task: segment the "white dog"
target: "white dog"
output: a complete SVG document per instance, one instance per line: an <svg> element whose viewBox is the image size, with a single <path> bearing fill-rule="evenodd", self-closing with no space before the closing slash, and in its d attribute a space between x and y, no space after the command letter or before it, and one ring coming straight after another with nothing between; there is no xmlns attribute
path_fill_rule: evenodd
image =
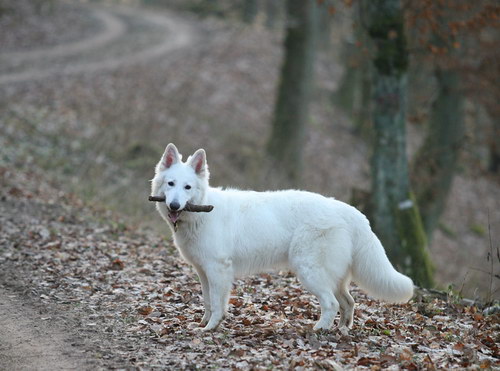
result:
<svg viewBox="0 0 500 371"><path fill-rule="evenodd" d="M224 317L234 277L277 269L288 269L294 272L304 286L318 298L321 308L321 316L313 330L330 329L337 313L340 309L340 327L351 327L353 322L354 301L348 290L351 280L376 298L397 303L406 302L413 296L413 284L411 279L397 272L390 263L379 240L372 231L366 217L356 209L340 201L313 193L294 190L261 192L214 188L209 187L209 173L204 149L199 149L184 162L176 147L170 143L157 166L152 184L152 196L165 196L165 202L157 202L157 209L172 229L175 243L184 259L194 266L200 278L205 308L205 313L201 322L205 330L215 329ZM208 213L183 212L187 202L200 205L210 204L214 206L213 211Z"/></svg>

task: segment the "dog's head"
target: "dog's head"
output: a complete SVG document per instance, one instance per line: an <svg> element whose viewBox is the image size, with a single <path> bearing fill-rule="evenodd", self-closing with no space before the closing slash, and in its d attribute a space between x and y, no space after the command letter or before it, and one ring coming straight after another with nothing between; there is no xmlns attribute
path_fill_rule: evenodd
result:
<svg viewBox="0 0 500 371"><path fill-rule="evenodd" d="M194 204L203 204L205 201L205 194L208 187L209 173L208 167L206 161L206 155L204 149L199 149L184 162L182 162L182 156L178 151L175 145L171 143L167 145L164 153L156 167L154 179L152 181L152 194L156 196L165 196L165 203L157 203L158 208L163 217L175 224L179 219L182 212L185 207L187 202Z"/></svg>

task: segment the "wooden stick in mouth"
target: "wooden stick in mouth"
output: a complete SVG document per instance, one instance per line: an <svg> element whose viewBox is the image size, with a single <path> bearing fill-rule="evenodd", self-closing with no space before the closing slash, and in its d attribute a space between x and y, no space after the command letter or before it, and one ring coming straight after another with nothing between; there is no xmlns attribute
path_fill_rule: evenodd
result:
<svg viewBox="0 0 500 371"><path fill-rule="evenodd" d="M213 210L214 206L210 205L195 205L188 202L182 211L195 212L209 212ZM157 202L165 202L165 197L157 196L149 196L148 200L150 201Z"/></svg>

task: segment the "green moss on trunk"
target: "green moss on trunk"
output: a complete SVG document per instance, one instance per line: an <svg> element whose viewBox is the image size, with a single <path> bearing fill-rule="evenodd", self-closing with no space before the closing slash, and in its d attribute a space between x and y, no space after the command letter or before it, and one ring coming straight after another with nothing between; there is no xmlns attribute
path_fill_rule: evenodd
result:
<svg viewBox="0 0 500 371"><path fill-rule="evenodd" d="M427 240L425 232L414 195L410 193L408 199L399 204L395 211L398 232L401 245L405 258L399 262L399 269L404 273L412 277L415 283L420 286L427 287L432 287L434 283L433 277L434 267L427 249Z"/></svg>

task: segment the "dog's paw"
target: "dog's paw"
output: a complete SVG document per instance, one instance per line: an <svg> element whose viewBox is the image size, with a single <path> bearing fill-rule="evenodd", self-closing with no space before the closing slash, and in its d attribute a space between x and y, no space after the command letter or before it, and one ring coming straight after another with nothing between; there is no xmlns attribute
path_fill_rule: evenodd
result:
<svg viewBox="0 0 500 371"><path fill-rule="evenodd" d="M203 332L207 333L214 332L216 331L216 327L212 328L211 326L210 328L206 326L204 327L200 327L199 330L201 332Z"/></svg>
<svg viewBox="0 0 500 371"><path fill-rule="evenodd" d="M349 328L347 326L343 325L338 328L339 332L344 336L348 336L349 334Z"/></svg>
<svg viewBox="0 0 500 371"><path fill-rule="evenodd" d="M209 332L214 331L216 330L218 326L217 325L215 326L206 325L205 327L200 327L201 331L205 332Z"/></svg>
<svg viewBox="0 0 500 371"><path fill-rule="evenodd" d="M314 325L313 330L314 331L316 332L321 331L330 331L331 327L332 329L332 325L331 321L326 321L321 319Z"/></svg>
<svg viewBox="0 0 500 371"><path fill-rule="evenodd" d="M316 332L326 332L330 331L331 327L331 326L319 323L318 323L313 327L313 331Z"/></svg>
<svg viewBox="0 0 500 371"><path fill-rule="evenodd" d="M208 324L211 316L210 314L205 313L203 317L199 323L199 325L204 327L205 326Z"/></svg>
<svg viewBox="0 0 500 371"><path fill-rule="evenodd" d="M193 323L193 326L189 326L189 328L193 333L198 334L204 332L204 327L200 327L198 323Z"/></svg>
<svg viewBox="0 0 500 371"><path fill-rule="evenodd" d="M216 321L212 319L211 319L206 326L201 329L206 332L211 331L212 331L216 330L219 325L221 321Z"/></svg>

